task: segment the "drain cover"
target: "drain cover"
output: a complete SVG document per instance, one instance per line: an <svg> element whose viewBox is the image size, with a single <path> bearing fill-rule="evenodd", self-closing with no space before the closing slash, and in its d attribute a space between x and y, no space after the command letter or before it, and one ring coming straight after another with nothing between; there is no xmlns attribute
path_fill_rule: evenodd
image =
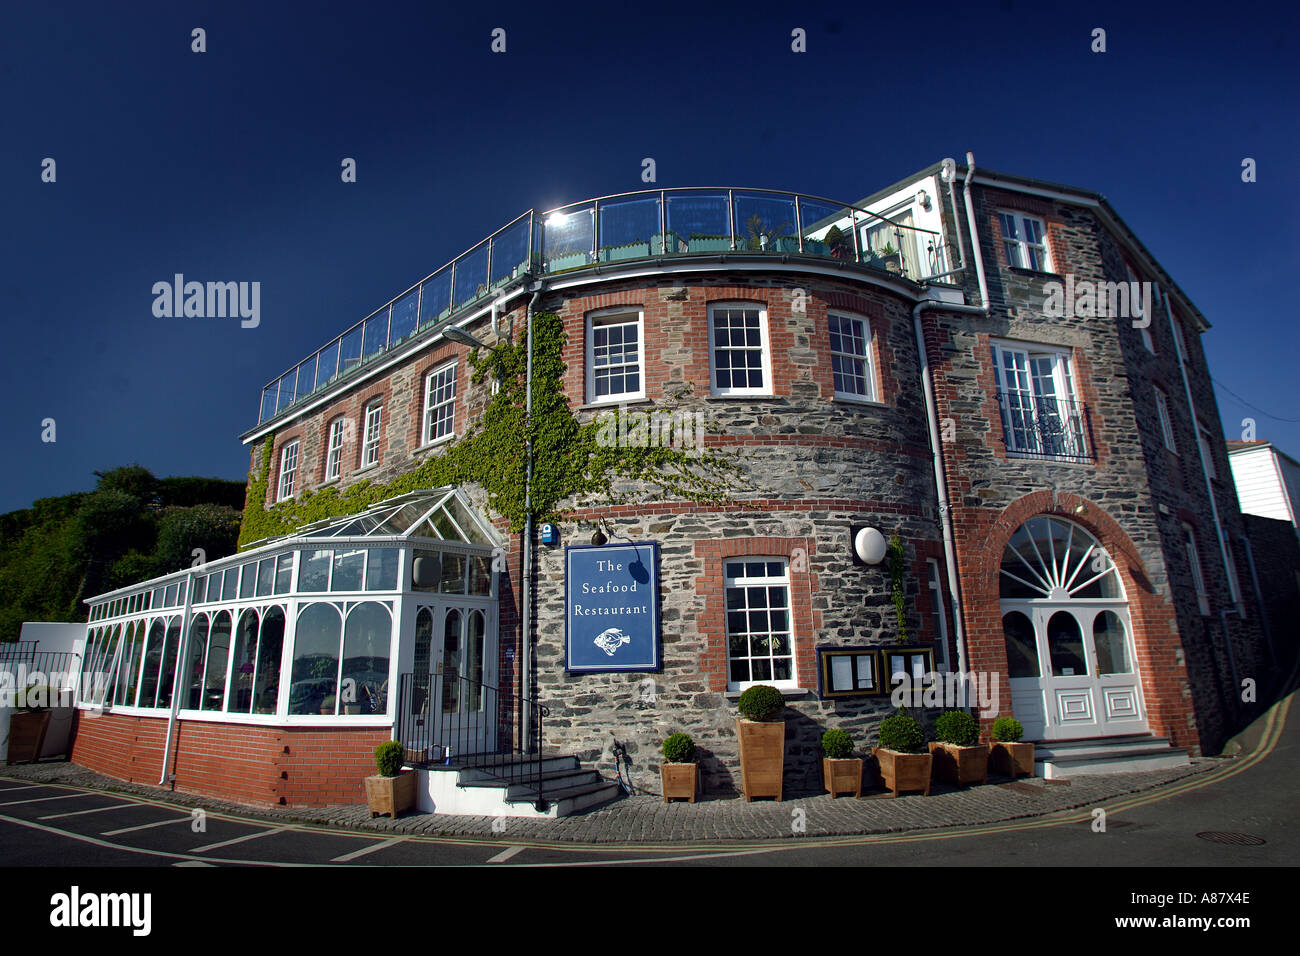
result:
<svg viewBox="0 0 1300 956"><path fill-rule="evenodd" d="M1267 841L1263 838L1255 835L1237 832L1217 831L1205 831L1195 834L1198 838L1208 841L1227 845L1242 846L1253 846L1264 845Z"/></svg>

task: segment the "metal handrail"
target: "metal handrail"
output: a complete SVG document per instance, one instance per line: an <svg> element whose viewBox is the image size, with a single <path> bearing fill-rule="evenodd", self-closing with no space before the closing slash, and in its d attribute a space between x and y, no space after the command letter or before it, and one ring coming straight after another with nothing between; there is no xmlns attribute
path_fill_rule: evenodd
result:
<svg viewBox="0 0 1300 956"><path fill-rule="evenodd" d="M652 259L671 252L666 247L669 197L685 194L712 193L725 198L731 252L738 252L736 234L737 193L742 201L755 196L776 196L793 203L798 254L824 257L822 253L808 249L805 231L817 225L804 226L804 204L812 202L837 210L834 219L849 217L854 262L909 276L917 281L943 272L943 236L938 232L914 226L902 226L868 208L815 195L774 189L697 186L629 191L570 203L539 212L533 208L521 214L393 298L266 383L262 389L258 415L259 423L269 420L393 347L394 307L415 292L415 314L409 331L401 340L417 335L423 328L443 326L459 313L516 280L552 270L545 258L547 220L568 210L589 209L593 217L592 246L587 252L595 264L600 259L600 204L635 197L655 198L659 204L660 253L643 257ZM890 270L877 259L868 260L859 235L860 215L893 228L897 237L906 229L916 237L918 258L925 251L931 252L929 264L901 262L896 270ZM499 239L526 220L528 228L525 257L510 274L494 278L493 271ZM472 294L458 302L458 279L467 258L482 249L487 249L483 280ZM425 287L434 279L441 281L444 274L448 281L446 306L435 318L422 323L425 307ZM384 340L367 353L366 325L381 316L386 320ZM360 333L360 352L344 369L343 340ZM333 373L323 377L319 366L323 354L335 349ZM310 363L310 386L301 388L296 373ZM295 379L287 396L281 396L281 383L291 376Z"/></svg>
<svg viewBox="0 0 1300 956"><path fill-rule="evenodd" d="M1026 396L1028 405L1023 400L1012 403L1010 393L998 391L996 396L1001 415L1006 451L1015 455L1049 460L1088 461L1093 460L1090 415L1087 404L1069 399L1044 396Z"/></svg>

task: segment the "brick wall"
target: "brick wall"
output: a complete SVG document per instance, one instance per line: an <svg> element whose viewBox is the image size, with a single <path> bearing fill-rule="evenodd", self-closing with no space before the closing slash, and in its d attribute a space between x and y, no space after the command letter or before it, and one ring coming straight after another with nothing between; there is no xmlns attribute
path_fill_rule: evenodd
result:
<svg viewBox="0 0 1300 956"><path fill-rule="evenodd" d="M319 806L365 802L364 777L374 773L374 748L392 736L385 729L329 728L291 728L179 720L173 745L174 790L260 806ZM168 722L165 717L146 717L108 713L89 719L83 711L73 749L72 762L113 778L157 786L160 777Z"/></svg>

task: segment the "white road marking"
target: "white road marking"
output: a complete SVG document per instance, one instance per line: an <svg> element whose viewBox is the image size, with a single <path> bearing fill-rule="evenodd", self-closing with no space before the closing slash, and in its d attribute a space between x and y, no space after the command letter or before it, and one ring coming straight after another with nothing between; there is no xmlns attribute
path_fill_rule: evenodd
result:
<svg viewBox="0 0 1300 956"><path fill-rule="evenodd" d="M216 865L207 861L195 860L182 860L171 865L178 867L213 867Z"/></svg>
<svg viewBox="0 0 1300 956"><path fill-rule="evenodd" d="M101 812L118 809L138 806L138 804L128 803L124 803L109 806L42 816L37 819L44 820L58 819L60 818Z"/></svg>
<svg viewBox="0 0 1300 956"><path fill-rule="evenodd" d="M192 849L190 852L197 853L207 852L216 849L258 838L285 832L286 828L277 828L259 831L228 840Z"/></svg>
<svg viewBox="0 0 1300 956"><path fill-rule="evenodd" d="M0 807L50 801L52 800L65 799L88 796L89 794L79 792L68 794L39 798L33 798L25 800L17 800L0 803Z"/></svg>
<svg viewBox="0 0 1300 956"><path fill-rule="evenodd" d="M10 787L0 788L0 793L38 788L44 785L36 784L28 784L30 785L25 785Z"/></svg>
<svg viewBox="0 0 1300 956"><path fill-rule="evenodd" d="M403 838L396 838L373 844L358 850L334 858L329 862L338 863L347 862L379 850L401 843L406 842Z"/></svg>
<svg viewBox="0 0 1300 956"><path fill-rule="evenodd" d="M522 845L514 845L501 852L487 860L488 863L496 863L503 862L510 859L514 856L523 851L526 847Z"/></svg>
<svg viewBox="0 0 1300 956"><path fill-rule="evenodd" d="M102 836L113 836L166 825L184 822L190 822L192 817L186 816L172 819L107 831L101 833Z"/></svg>

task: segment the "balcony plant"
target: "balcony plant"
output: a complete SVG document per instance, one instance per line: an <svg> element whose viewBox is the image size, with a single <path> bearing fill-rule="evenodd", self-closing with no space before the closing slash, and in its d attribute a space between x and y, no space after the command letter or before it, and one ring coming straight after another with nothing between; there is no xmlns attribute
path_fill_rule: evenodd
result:
<svg viewBox="0 0 1300 956"><path fill-rule="evenodd" d="M724 252L730 252L732 248L730 235L718 235L698 233L692 233L688 238L688 252L693 253Z"/></svg>
<svg viewBox="0 0 1300 956"><path fill-rule="evenodd" d="M843 729L829 729L822 736L821 744L824 755L822 761L824 787L833 798L842 793L850 793L857 797L861 796L863 770L863 759L853 756L854 745L851 735Z"/></svg>
<svg viewBox="0 0 1300 956"><path fill-rule="evenodd" d="M749 688L741 694L738 703L737 736L739 745L743 791L747 802L758 796L772 796L780 803L783 795L783 781L785 726L783 716L785 701L780 691L769 685L758 684Z"/></svg>
<svg viewBox="0 0 1300 956"><path fill-rule="evenodd" d="M833 225L826 233L823 240L831 257L852 260L853 256L853 243L851 237L845 235L837 226Z"/></svg>
<svg viewBox="0 0 1300 956"><path fill-rule="evenodd" d="M920 790L928 796L931 781L932 755L926 751L924 736L921 725L901 707L896 714L882 720L879 729L879 744L873 749L885 786L897 797L904 790Z"/></svg>
<svg viewBox="0 0 1300 956"><path fill-rule="evenodd" d="M987 782L989 755L988 745L979 743L979 729L976 719L965 711L946 711L938 717L935 727L937 740L930 742L929 747L933 760L934 777L959 786Z"/></svg>
<svg viewBox="0 0 1300 956"><path fill-rule="evenodd" d="M1012 716L997 717L993 725L990 758L990 764L995 771L1011 777L1034 774L1034 742L1020 742L1024 732L1022 724Z"/></svg>
<svg viewBox="0 0 1300 956"><path fill-rule="evenodd" d="M691 737L684 733L674 733L663 741L662 748L664 762L661 766L661 778L664 803L673 798L685 798L694 803L698 788L698 768L695 762L696 747Z"/></svg>
<svg viewBox="0 0 1300 956"><path fill-rule="evenodd" d="M402 744L396 741L388 741L375 748L377 775L365 777L365 787L371 818L387 812L393 820L402 812L411 808L415 802L417 774L414 770L402 771L404 752Z"/></svg>

